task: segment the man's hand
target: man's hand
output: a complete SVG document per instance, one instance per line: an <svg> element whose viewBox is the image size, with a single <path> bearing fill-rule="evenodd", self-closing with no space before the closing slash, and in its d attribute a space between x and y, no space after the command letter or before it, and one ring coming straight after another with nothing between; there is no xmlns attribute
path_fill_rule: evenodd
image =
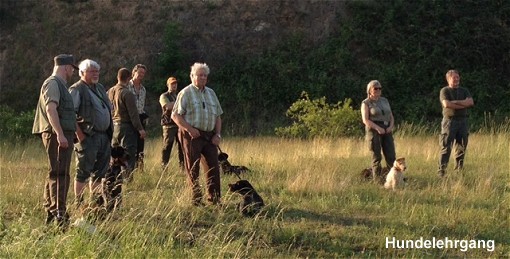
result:
<svg viewBox="0 0 510 259"><path fill-rule="evenodd" d="M86 138L86 135L82 132L84 131L78 130L77 129L75 134L78 140L78 142L82 143L81 142Z"/></svg>
<svg viewBox="0 0 510 259"><path fill-rule="evenodd" d="M59 145L59 148L67 149L69 146L69 144L67 138L62 134L57 134L57 141Z"/></svg>
<svg viewBox="0 0 510 259"><path fill-rule="evenodd" d="M199 130L193 127L190 127L190 128L186 130L190 135L192 138L192 139L200 137L200 133Z"/></svg>
<svg viewBox="0 0 510 259"><path fill-rule="evenodd" d="M220 144L221 140L221 136L219 134L215 134L212 139L211 141L214 145L218 146Z"/></svg>
<svg viewBox="0 0 510 259"><path fill-rule="evenodd" d="M145 139L146 135L146 131L142 129L143 130L139 130L140 137L141 139Z"/></svg>

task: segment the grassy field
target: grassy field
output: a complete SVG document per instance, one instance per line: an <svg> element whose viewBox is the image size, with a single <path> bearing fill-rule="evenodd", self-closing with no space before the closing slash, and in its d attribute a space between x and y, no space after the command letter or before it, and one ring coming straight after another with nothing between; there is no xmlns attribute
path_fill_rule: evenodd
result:
<svg viewBox="0 0 510 259"><path fill-rule="evenodd" d="M160 138L149 140L146 146L146 173L135 173L135 180L125 186L123 207L107 221L96 222L97 230L93 235L80 228L70 228L66 233L59 233L44 225L44 213L42 206L43 185L47 164L41 142L35 139L19 144L0 144L0 258L214 258L307 258L375 257L510 257L509 187L510 162L509 133L471 134L464 172L454 172L451 162L446 179L439 179L436 174L438 155L438 140L437 136L413 137L403 131L396 139L397 155L406 157L408 164L408 184L404 190L391 192L374 183L362 181L359 176L361 170L369 165L370 158L364 141L356 139L318 140L303 141L272 138L225 138L221 148L229 154L231 164L248 166L252 171L244 177L250 181L265 200L266 206L262 213L253 218L242 217L234 207L240 198L227 192L227 184L237 181L235 176L222 176L222 196L224 207L192 207L184 173L178 170L174 151L169 171L162 172L159 166ZM386 240L401 240L457 240L457 248L386 248ZM478 240L486 242L486 247L477 248L467 245ZM76 218L76 211L70 211L72 217ZM74 199L71 188L69 199Z"/></svg>

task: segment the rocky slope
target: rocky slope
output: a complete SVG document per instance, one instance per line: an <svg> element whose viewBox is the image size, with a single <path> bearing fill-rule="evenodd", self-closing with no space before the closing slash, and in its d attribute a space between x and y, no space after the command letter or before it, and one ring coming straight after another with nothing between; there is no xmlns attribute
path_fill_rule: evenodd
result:
<svg viewBox="0 0 510 259"><path fill-rule="evenodd" d="M41 82L51 73L53 56L60 53L70 53L75 55L78 60L89 58L96 60L102 65L101 80L107 87L115 83L116 70L121 67L131 67L137 63L147 64L149 68L154 67L163 47L163 38L165 26L170 22L180 24L182 29L182 38L181 47L192 53L190 64L194 61L203 61L213 66L220 66L225 60L242 51L256 53L275 44L287 35L298 32L308 36L310 45L316 43L335 32L340 24L343 13L343 1L296 0L292 1L250 0L206 0L202 1L158 0L68 0L64 1L2 0L0 4L0 31L1 35L0 56L0 104L24 110L34 108Z"/></svg>

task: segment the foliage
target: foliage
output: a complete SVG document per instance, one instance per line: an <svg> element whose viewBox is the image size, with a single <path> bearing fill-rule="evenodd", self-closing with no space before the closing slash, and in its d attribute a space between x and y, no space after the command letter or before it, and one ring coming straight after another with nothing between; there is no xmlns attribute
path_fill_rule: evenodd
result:
<svg viewBox="0 0 510 259"><path fill-rule="evenodd" d="M31 135L33 122L35 114L35 111L21 112L17 112L13 109L7 106L0 106L0 121L2 122L0 125L0 139L15 138L25 138Z"/></svg>
<svg viewBox="0 0 510 259"><path fill-rule="evenodd" d="M170 76L176 77L179 82L183 82L188 77L189 71L187 71L189 57L185 47L183 46L182 39L182 29L180 24L171 22L166 25L163 36L164 49L163 50L158 57L154 73L153 82L147 82L147 85L150 86L150 90L157 93L163 92L167 90L166 81ZM184 83L180 83L181 88Z"/></svg>
<svg viewBox="0 0 510 259"><path fill-rule="evenodd" d="M246 54L234 57L214 74L215 81L219 82L218 91L226 111L226 121L240 130L236 132L251 134L264 131L264 127L288 123L280 117L298 96L301 91L306 91L314 98L325 97L330 100L352 99L356 107L365 98L364 87L371 79L378 79L385 88L383 95L389 99L393 109L397 125L403 122L418 123L425 121L439 123L441 116L441 108L438 98L440 88L446 85L444 77L447 70L456 69L460 71L462 79L461 84L471 90L476 106L470 109L472 123L476 129L484 123L482 114L493 114L495 120L504 121L510 111L510 106L505 97L510 94L508 84L510 78L507 72L510 67L510 37L509 16L510 4L504 1L486 2L452 2L423 0L419 1L347 1L346 5L350 14L331 37L315 45L301 35L284 38L280 44L257 55ZM295 131L301 131L296 125Z"/></svg>
<svg viewBox="0 0 510 259"><path fill-rule="evenodd" d="M311 100L307 92L303 92L300 99L293 103L287 112L287 116L294 120L292 126L275 128L276 135L284 137L310 138L321 137L343 137L360 136L362 131L360 125L360 111L354 110L351 106L352 99L346 99L343 103L339 102L335 104L328 104L325 97Z"/></svg>
<svg viewBox="0 0 510 259"><path fill-rule="evenodd" d="M216 91L225 112L222 116L225 133L233 135L251 135L274 134L274 127L284 127L293 123L284 116L286 111L300 95L305 90L312 99L324 97L334 101L351 99L353 108L357 108L365 96L365 85L372 79L380 80L384 88L383 95L390 100L397 125L404 123L415 124L425 121L438 126L441 116L441 107L438 100L439 91L445 84L445 72L450 69L458 69L461 75L461 85L469 89L475 101L475 105L470 111L473 128L477 129L486 124L484 120L486 113L497 122L506 122L510 109L510 104L505 98L510 95L510 26L510 1L451 1L423 0L411 1L397 0L393 1L345 1L345 10L338 14L338 27L330 28L328 36L319 40L311 38L305 30L280 35L281 40L277 45L258 46L259 50L238 48L234 51L226 51L221 61L208 59L207 53L200 47L203 42L196 42L194 37L184 37L187 25L171 20L157 37L164 39L156 57L152 60L150 81L146 82L150 92L158 94L165 90L165 81L170 76L176 76L182 88L189 80L189 65L196 61L203 61L212 66L208 84ZM15 1L8 1L0 7L0 14L13 18L18 10L29 10L42 19L39 28L30 23L24 24L17 18L10 21L17 26L0 26L15 28L15 37L17 41L9 58L17 66L5 66L3 75L10 75L8 82L16 82L12 87L3 87L0 101L17 110L21 108L25 111L32 108L36 97L30 94L27 99L15 98L25 94L40 83L41 67L50 67L51 59L45 59L47 63L35 66L27 55L32 56L57 47L40 46L39 41L58 46L73 45L65 39L56 41L51 38L61 35L55 30L62 21L46 14L42 5L36 5L31 1L24 1L22 5ZM62 3L71 11L86 8L85 4ZM108 35L116 35L115 30L101 29ZM208 2L208 6L218 10L222 7Z"/></svg>
<svg viewBox="0 0 510 259"><path fill-rule="evenodd" d="M444 77L447 70L456 69L460 71L462 79L461 84L471 90L476 106L470 110L477 123L483 112L496 113L510 113L510 106L505 97L509 92L507 84L509 80L508 70L510 66L510 40L509 17L510 3L502 1L465 1L461 2L451 1L435 1L422 0L418 1L352 1L347 4L353 16L340 30L349 32L350 36L345 42L356 55L359 65L355 66L360 73L380 80L385 88L384 94L389 96L397 120L418 121L422 119L430 120L441 116L438 95L439 89L446 84Z"/></svg>

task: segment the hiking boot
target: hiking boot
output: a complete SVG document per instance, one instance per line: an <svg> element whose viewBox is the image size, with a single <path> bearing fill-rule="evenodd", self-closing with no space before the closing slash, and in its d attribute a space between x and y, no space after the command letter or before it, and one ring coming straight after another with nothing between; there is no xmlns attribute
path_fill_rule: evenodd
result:
<svg viewBox="0 0 510 259"><path fill-rule="evenodd" d="M192 201L192 205L196 207L204 207L205 205L205 203L200 200L202 199L196 199Z"/></svg>
<svg viewBox="0 0 510 259"><path fill-rule="evenodd" d="M67 213L63 213L65 214L55 216L55 219L57 223L57 225L60 231L64 232L68 229L70 222L69 216Z"/></svg>
<svg viewBox="0 0 510 259"><path fill-rule="evenodd" d="M50 224L55 218L55 215L52 213L48 211L47 212L47 216L45 222L46 225Z"/></svg>

